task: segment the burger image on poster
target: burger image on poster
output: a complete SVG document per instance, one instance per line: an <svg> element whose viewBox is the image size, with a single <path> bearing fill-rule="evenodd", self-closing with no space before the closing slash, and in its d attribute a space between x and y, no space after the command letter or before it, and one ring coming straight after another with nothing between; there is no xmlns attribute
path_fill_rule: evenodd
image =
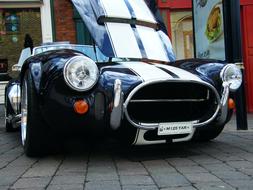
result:
<svg viewBox="0 0 253 190"><path fill-rule="evenodd" d="M217 40L223 33L223 23L222 15L223 17L222 10L222 5L223 4L219 3L212 8L207 20L206 29L205 33L207 38L208 38L209 42L211 43Z"/></svg>
<svg viewBox="0 0 253 190"><path fill-rule="evenodd" d="M225 52L224 47L225 49L224 36L223 14L223 10L222 1L220 0L206 0L205 2L200 5L204 5L205 6L200 6L199 1L197 3L197 7L195 7L195 15L197 20L197 24L195 26L196 33L198 41L196 41L199 47L197 47L197 57L200 58L212 58L216 59L225 60Z"/></svg>

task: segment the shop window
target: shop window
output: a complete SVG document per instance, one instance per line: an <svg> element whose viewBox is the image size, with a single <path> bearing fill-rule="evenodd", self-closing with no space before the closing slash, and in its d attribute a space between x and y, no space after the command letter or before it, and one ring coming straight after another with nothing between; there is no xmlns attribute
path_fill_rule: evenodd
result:
<svg viewBox="0 0 253 190"><path fill-rule="evenodd" d="M192 13L188 11L184 11L182 12L172 12L171 14L171 18L172 38L172 42L177 59L182 59L193 58L194 56L193 36Z"/></svg>
<svg viewBox="0 0 253 190"><path fill-rule="evenodd" d="M8 11L5 15L5 26L6 32L13 33L19 32L20 30L20 16L16 15L16 13L8 13Z"/></svg>
<svg viewBox="0 0 253 190"><path fill-rule="evenodd" d="M41 23L40 8L21 8L23 9L15 8L17 9L11 8L0 9L0 72L4 74L7 70L7 74L12 77L16 77L17 73L13 73L11 70L12 65L17 63L21 52L24 47L24 43L26 34L30 35L33 41L34 46L39 46L42 42ZM0 81L5 79L0 78Z"/></svg>

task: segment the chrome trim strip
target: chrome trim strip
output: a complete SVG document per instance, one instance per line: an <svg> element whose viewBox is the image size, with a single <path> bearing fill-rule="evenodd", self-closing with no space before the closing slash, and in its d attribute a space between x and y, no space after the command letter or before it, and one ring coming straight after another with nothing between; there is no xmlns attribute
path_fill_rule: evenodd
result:
<svg viewBox="0 0 253 190"><path fill-rule="evenodd" d="M151 100L145 99L141 100L130 100L131 103L137 103L148 102L152 103L153 102L202 102L208 100L206 99L155 99L157 100L153 99L152 100L150 99Z"/></svg>
<svg viewBox="0 0 253 190"><path fill-rule="evenodd" d="M11 104L12 108L16 114L19 112L19 108L21 100L21 90L19 85L17 84L13 84L15 85L11 86L11 88L8 94L8 98Z"/></svg>
<svg viewBox="0 0 253 190"><path fill-rule="evenodd" d="M164 140L158 140L148 141L144 139L144 135L147 131L148 130L138 129L135 140L132 144L133 145L144 145L159 144L166 143L166 142L165 138ZM191 140L196 130L196 128L193 128L192 132L187 135L186 137L182 138L172 139L173 144L174 143L177 142L182 142Z"/></svg>
<svg viewBox="0 0 253 190"><path fill-rule="evenodd" d="M135 142L134 141L133 145L138 145L136 146L141 145L148 145L159 144L166 143L166 142L165 138L164 140L160 140L148 141L144 139L144 134L148 131L146 130L139 129L139 132Z"/></svg>
<svg viewBox="0 0 253 190"><path fill-rule="evenodd" d="M127 98L123 105L124 107L124 112L127 119L134 127L146 130L152 130L158 128L159 124L160 123L137 123L131 119L127 110L127 107L135 93L145 86L157 83L170 83L175 82L190 83L194 83L204 85L213 91L215 94L217 102L217 107L215 112L212 117L205 121L206 122L198 123L194 124L193 127L200 127L209 123L215 119L218 114L221 107L220 101L221 103L220 97L216 89L210 84L206 82L202 81L185 80L177 79L170 79L169 81L166 79L162 79L160 80L155 80L144 82L139 85L133 89Z"/></svg>
<svg viewBox="0 0 253 190"><path fill-rule="evenodd" d="M196 128L193 128L192 132L187 136L183 138L174 139L171 141L176 142L182 142L191 140L196 130Z"/></svg>
<svg viewBox="0 0 253 190"><path fill-rule="evenodd" d="M227 118L228 110L228 106L229 90L229 83L225 82L223 84L223 89L224 87L221 100L220 104L221 106L221 113L218 119L217 120L217 124L221 124L225 123L225 122Z"/></svg>
<svg viewBox="0 0 253 190"><path fill-rule="evenodd" d="M117 79L116 79L114 83L114 102L113 107L110 118L110 125L113 130L115 130L119 128L121 124L123 107L123 95L124 97L122 90L121 84L121 80Z"/></svg>

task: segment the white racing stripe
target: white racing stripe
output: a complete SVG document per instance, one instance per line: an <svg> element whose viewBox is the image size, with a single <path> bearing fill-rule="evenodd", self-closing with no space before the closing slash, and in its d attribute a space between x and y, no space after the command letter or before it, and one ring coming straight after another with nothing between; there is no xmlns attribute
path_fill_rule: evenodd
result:
<svg viewBox="0 0 253 190"><path fill-rule="evenodd" d="M200 78L193 74L182 69L175 67L162 64L154 64L157 66L161 68L163 68L173 73L179 77L180 79L185 80L190 80L197 81L201 82L202 80Z"/></svg>
<svg viewBox="0 0 253 190"><path fill-rule="evenodd" d="M111 17L117 17L122 18L131 19L131 15L127 6L124 0L100 0L102 4L104 9L105 9L106 15L104 16Z"/></svg>
<svg viewBox="0 0 253 190"><path fill-rule="evenodd" d="M146 22L155 23L153 24L157 23L153 15L149 9L144 1L145 0L128 0L128 1L132 8L135 14L137 20L146 21Z"/></svg>
<svg viewBox="0 0 253 190"><path fill-rule="evenodd" d="M133 30L129 24L117 23L106 23L107 32L110 34L110 38L114 47L114 51L117 57L125 58L123 57L132 58L147 58L151 60L158 60L166 62L170 61L168 57L165 49L158 32L157 33L154 29L142 26L137 26L137 30L140 40L140 42L137 41L135 34ZM143 57L140 47L142 47L137 43L142 43L145 52L147 57ZM124 34L124 36L121 35Z"/></svg>
<svg viewBox="0 0 253 190"><path fill-rule="evenodd" d="M161 40L160 36L159 38L159 33L157 32L152 28L150 28L142 26L137 26L137 31L139 34L140 38L142 42L148 59L153 60L160 60L165 62L169 62L170 61L168 57L162 41Z"/></svg>
<svg viewBox="0 0 253 190"><path fill-rule="evenodd" d="M137 20L144 21L155 24L157 23L154 17L144 1L145 0L100 0L106 13L106 15L104 16L111 17L122 18L131 19L132 17L131 13L132 14L135 15ZM130 12L131 10L132 12L132 13Z"/></svg>
<svg viewBox="0 0 253 190"><path fill-rule="evenodd" d="M114 52L115 50L116 57L120 57L137 58L142 58L142 57L136 38L132 29L130 25L129 24L115 23L106 23L106 25L108 32L110 35L112 43L114 47ZM124 34L124 36L121 35Z"/></svg>
<svg viewBox="0 0 253 190"><path fill-rule="evenodd" d="M158 68L153 65L148 64L143 62L121 62L122 65L130 69L135 73L141 77L144 81L161 80L163 80L172 79L173 77L164 71Z"/></svg>

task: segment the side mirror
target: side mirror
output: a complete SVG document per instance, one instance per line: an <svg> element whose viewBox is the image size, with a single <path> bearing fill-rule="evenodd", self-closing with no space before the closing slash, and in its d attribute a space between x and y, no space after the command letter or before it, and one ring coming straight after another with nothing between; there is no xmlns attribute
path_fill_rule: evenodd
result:
<svg viewBox="0 0 253 190"><path fill-rule="evenodd" d="M17 64L16 64L12 66L12 71L20 72L22 67L23 66L21 66Z"/></svg>

